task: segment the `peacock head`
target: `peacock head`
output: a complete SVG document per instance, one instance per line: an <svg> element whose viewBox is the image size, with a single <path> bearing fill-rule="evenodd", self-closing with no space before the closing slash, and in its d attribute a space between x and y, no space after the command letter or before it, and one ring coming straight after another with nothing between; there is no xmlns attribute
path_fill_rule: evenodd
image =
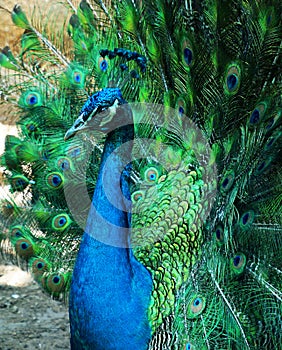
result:
<svg viewBox="0 0 282 350"><path fill-rule="evenodd" d="M69 139L79 132L84 131L90 128L98 131L107 132L113 118L116 114L117 107L121 105L126 103L122 96L121 92L119 88L106 88L90 96L83 106L80 112L79 116L75 121L71 128L66 132L65 136L65 140Z"/></svg>

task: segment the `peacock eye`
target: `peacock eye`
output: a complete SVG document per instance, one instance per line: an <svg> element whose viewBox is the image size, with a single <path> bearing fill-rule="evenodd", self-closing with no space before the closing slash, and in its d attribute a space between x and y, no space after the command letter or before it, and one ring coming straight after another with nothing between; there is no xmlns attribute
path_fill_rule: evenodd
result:
<svg viewBox="0 0 282 350"><path fill-rule="evenodd" d="M230 259L230 265L231 269L234 273L238 275L242 273L244 271L246 263L246 257L243 253L239 253Z"/></svg>
<svg viewBox="0 0 282 350"><path fill-rule="evenodd" d="M32 108L37 107L42 105L42 97L40 93L36 91L25 91L21 96L19 100L19 104L24 108Z"/></svg>
<svg viewBox="0 0 282 350"><path fill-rule="evenodd" d="M74 72L74 82L80 84L82 80L82 77L80 72Z"/></svg>
<svg viewBox="0 0 282 350"><path fill-rule="evenodd" d="M19 237L23 237L24 235L22 230L18 228L13 228L11 231L11 236L14 237L18 238Z"/></svg>
<svg viewBox="0 0 282 350"><path fill-rule="evenodd" d="M186 115L186 103L184 99L180 97L180 99L179 97L176 103L176 109L178 109L178 114L181 118L185 113Z"/></svg>
<svg viewBox="0 0 282 350"><path fill-rule="evenodd" d="M223 192L225 192L229 191L233 184L235 179L235 175L233 170L232 170L228 172L226 176L225 175L221 181L220 186L220 187Z"/></svg>
<svg viewBox="0 0 282 350"><path fill-rule="evenodd" d="M234 91L236 89L238 82L238 78L236 74L231 74L227 76L227 86L229 90L230 91Z"/></svg>
<svg viewBox="0 0 282 350"><path fill-rule="evenodd" d="M64 157L57 160L57 165L60 170L65 171L70 169L71 167L71 163L69 159Z"/></svg>
<svg viewBox="0 0 282 350"><path fill-rule="evenodd" d="M47 287L50 293L54 293L55 295L58 293L62 292L65 288L65 281L66 283L64 276L59 274L53 274L49 276L46 281Z"/></svg>
<svg viewBox="0 0 282 350"><path fill-rule="evenodd" d="M99 60L99 67L102 72L106 72L108 68L108 63L106 59L102 57L100 57Z"/></svg>
<svg viewBox="0 0 282 350"><path fill-rule="evenodd" d="M30 105L34 105L36 104L38 100L37 96L33 94L33 95L28 96L27 101L28 104Z"/></svg>
<svg viewBox="0 0 282 350"><path fill-rule="evenodd" d="M222 226L223 225L218 225L215 230L215 236L216 242L219 244L217 245L222 245L224 242L224 230Z"/></svg>
<svg viewBox="0 0 282 350"><path fill-rule="evenodd" d="M189 66L191 65L193 58L193 54L191 49L187 47L185 47L183 52L184 58L185 63Z"/></svg>
<svg viewBox="0 0 282 350"><path fill-rule="evenodd" d="M266 159L259 163L259 164L256 169L256 173L259 174L263 173L269 166L271 164L272 160L272 158L270 157L267 159Z"/></svg>
<svg viewBox="0 0 282 350"><path fill-rule="evenodd" d="M253 210L250 210L244 213L243 213L240 219L240 225L241 229L245 229L243 230L250 228L255 218L255 214Z"/></svg>
<svg viewBox="0 0 282 350"><path fill-rule="evenodd" d="M265 103L259 103L252 112L250 118L249 123L252 127L253 126L259 123L265 114L266 108L267 108L267 104Z"/></svg>
<svg viewBox="0 0 282 350"><path fill-rule="evenodd" d="M15 242L15 249L18 255L23 258L27 258L31 257L34 253L33 245L31 241L27 239L23 238L19 239Z"/></svg>
<svg viewBox="0 0 282 350"><path fill-rule="evenodd" d="M273 144L275 140L275 138L271 138L267 144L266 146L269 147L271 147Z"/></svg>
<svg viewBox="0 0 282 350"><path fill-rule="evenodd" d="M147 183L152 184L156 183L160 175L158 169L154 167L150 167L145 171L144 176L146 182L147 180Z"/></svg>
<svg viewBox="0 0 282 350"><path fill-rule="evenodd" d="M71 220L68 214L59 214L54 217L52 221L52 228L57 231L62 231L66 229L71 224Z"/></svg>
<svg viewBox="0 0 282 350"><path fill-rule="evenodd" d="M83 88L85 83L86 75L86 71L84 67L76 63L71 63L73 64L70 64L65 72L64 77L62 77L62 81L66 86L70 86L70 85L75 88Z"/></svg>
<svg viewBox="0 0 282 350"><path fill-rule="evenodd" d="M188 303L188 307L187 311L188 311L187 317L190 319L196 318L198 316L202 313L205 308L206 304L205 298L200 295L195 295L191 297Z"/></svg>
<svg viewBox="0 0 282 350"><path fill-rule="evenodd" d="M25 176L21 175L15 175L17 176L13 176L11 180L12 180L12 185L14 190L17 191L22 191L29 185L29 181Z"/></svg>
<svg viewBox="0 0 282 350"><path fill-rule="evenodd" d="M35 131L36 127L34 124L28 124L27 127L27 129L31 132Z"/></svg>
<svg viewBox="0 0 282 350"><path fill-rule="evenodd" d="M54 189L58 189L61 188L64 182L63 176L59 173L52 173L48 175L47 176L47 184L50 188Z"/></svg>
<svg viewBox="0 0 282 350"><path fill-rule="evenodd" d="M186 37L186 33L182 33L183 37L181 40L181 57L184 67L188 70L190 70L190 68L193 62L193 52L191 43L189 39L189 38Z"/></svg>
<svg viewBox="0 0 282 350"><path fill-rule="evenodd" d="M61 280L60 276L55 276L52 278L52 282L55 284L59 284Z"/></svg>
<svg viewBox="0 0 282 350"><path fill-rule="evenodd" d="M182 350L193 350L194 349L193 345L189 342L184 346L184 349Z"/></svg>
<svg viewBox="0 0 282 350"><path fill-rule="evenodd" d="M241 72L239 65L235 63L232 64L227 67L227 68L225 76L225 92L229 94L235 94L238 90L240 86Z"/></svg>
<svg viewBox="0 0 282 350"><path fill-rule="evenodd" d="M41 277L44 273L44 272L48 271L48 265L44 259L40 258L35 258L37 259L32 260L31 264L31 268L32 274L33 274L35 278Z"/></svg>
<svg viewBox="0 0 282 350"><path fill-rule="evenodd" d="M29 245L27 242L22 242L20 245L21 249L24 250L28 249Z"/></svg>
<svg viewBox="0 0 282 350"><path fill-rule="evenodd" d="M268 120L266 125L265 128L267 132L271 130L277 123L280 118L281 114L281 111L276 112L269 120Z"/></svg>
<svg viewBox="0 0 282 350"><path fill-rule="evenodd" d="M265 150L269 150L276 142L280 137L282 134L282 133L279 132L271 137L270 138L265 146Z"/></svg>
<svg viewBox="0 0 282 350"><path fill-rule="evenodd" d="M42 262L38 262L36 266L39 270L43 269L44 265Z"/></svg>
<svg viewBox="0 0 282 350"><path fill-rule="evenodd" d="M266 130L270 130L273 126L275 122L274 118L271 118L268 122L266 126Z"/></svg>
<svg viewBox="0 0 282 350"><path fill-rule="evenodd" d="M260 119L260 115L258 109L255 109L252 113L250 120L251 125L252 124L254 124L258 123L259 119Z"/></svg>
<svg viewBox="0 0 282 350"><path fill-rule="evenodd" d="M141 200L142 200L142 199L144 196L144 192L142 191L137 191L133 193L132 194L132 201L136 203L137 202Z"/></svg>

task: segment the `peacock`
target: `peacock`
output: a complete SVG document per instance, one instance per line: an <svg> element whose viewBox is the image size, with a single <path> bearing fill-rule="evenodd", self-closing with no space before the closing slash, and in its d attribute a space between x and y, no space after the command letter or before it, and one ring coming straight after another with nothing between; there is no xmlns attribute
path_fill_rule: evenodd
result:
<svg viewBox="0 0 282 350"><path fill-rule="evenodd" d="M19 4L9 11L14 25L22 30L21 42L14 50L4 44L0 54L1 103L17 116L18 136L7 135L1 163L7 193L0 203L1 226L0 243L2 255L27 269L48 294L69 304L71 349L134 350L221 350L282 349L282 131L281 76L282 3L276 0L191 0L187 1L169 0L82 0L79 4L72 0L64 0L55 5L34 9L29 17Z"/></svg>

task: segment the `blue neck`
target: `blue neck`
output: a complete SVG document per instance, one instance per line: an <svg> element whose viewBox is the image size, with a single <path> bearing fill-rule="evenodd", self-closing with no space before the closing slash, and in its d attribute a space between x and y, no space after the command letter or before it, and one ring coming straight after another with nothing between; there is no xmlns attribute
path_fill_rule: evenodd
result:
<svg viewBox="0 0 282 350"><path fill-rule="evenodd" d="M133 126L129 125L121 130L115 130L108 135L103 152L100 169L85 232L82 241L74 270L70 295L71 349L132 350L139 350L146 349L151 335L147 312L149 305L152 288L152 279L148 271L134 257L131 250L128 246L130 225L130 210L131 206L129 184L130 166L125 167L119 154L109 155L125 142L133 139ZM126 159L130 154L132 149L128 149L129 154L125 155ZM124 197L119 193L121 186ZM121 176L121 169L124 169Z"/></svg>

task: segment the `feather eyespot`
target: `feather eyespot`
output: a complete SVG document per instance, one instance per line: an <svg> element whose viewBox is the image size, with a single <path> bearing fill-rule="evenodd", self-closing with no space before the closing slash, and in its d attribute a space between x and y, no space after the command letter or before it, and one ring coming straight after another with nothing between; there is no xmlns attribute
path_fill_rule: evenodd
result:
<svg viewBox="0 0 282 350"><path fill-rule="evenodd" d="M6 200L4 200L0 202L1 203L1 207L0 208L1 212L4 216L5 217L10 217L12 215L17 213L17 207L13 204L10 202Z"/></svg>
<svg viewBox="0 0 282 350"><path fill-rule="evenodd" d="M273 127L275 123L275 119L273 117L269 119L267 123L265 129L266 127L267 132L268 131Z"/></svg>
<svg viewBox="0 0 282 350"><path fill-rule="evenodd" d="M46 284L47 288L50 293L54 293L55 295L58 293L62 292L65 288L65 279L63 275L57 274L53 274L48 277L47 276Z"/></svg>
<svg viewBox="0 0 282 350"><path fill-rule="evenodd" d="M236 74L232 73L227 76L227 81L226 79L227 85L227 87L229 91L233 91L237 87L238 81L238 76Z"/></svg>
<svg viewBox="0 0 282 350"><path fill-rule="evenodd" d="M280 118L281 114L281 111L279 111L275 113L267 122L265 128L267 132L273 129L274 127L277 123Z"/></svg>
<svg viewBox="0 0 282 350"><path fill-rule="evenodd" d="M12 240L14 238L24 237L24 232L20 226L14 226L16 227L12 227L10 231L11 236Z"/></svg>
<svg viewBox="0 0 282 350"><path fill-rule="evenodd" d="M269 159L265 159L261 162L259 164L256 169L256 174L260 174L264 172L264 171L268 169L268 168L272 162L272 157L267 158Z"/></svg>
<svg viewBox="0 0 282 350"><path fill-rule="evenodd" d="M241 72L241 70L238 64L232 63L234 64L229 65L226 72L225 77L225 92L229 94L235 94L238 90L240 86Z"/></svg>
<svg viewBox="0 0 282 350"><path fill-rule="evenodd" d="M68 86L70 85L75 88L83 88L85 83L86 75L85 69L81 66L76 63L71 63L65 73L65 78L67 79L63 79L63 84L65 84Z"/></svg>
<svg viewBox="0 0 282 350"><path fill-rule="evenodd" d="M41 258L36 258L38 259L34 259L31 263L31 268L32 274L33 274L35 278L41 277L44 273L44 272L48 271L48 265L45 260Z"/></svg>
<svg viewBox="0 0 282 350"><path fill-rule="evenodd" d="M265 149L266 151L270 149L276 142L282 134L281 132L279 132L275 134L271 137L269 139L265 146Z"/></svg>
<svg viewBox="0 0 282 350"><path fill-rule="evenodd" d="M99 68L102 72L106 72L108 68L108 63L106 59L102 57L100 57L98 63L99 61L98 65L99 63Z"/></svg>
<svg viewBox="0 0 282 350"><path fill-rule="evenodd" d="M57 159L57 165L59 169L59 170L64 171L66 171L70 169L71 167L71 162L68 158L64 157Z"/></svg>
<svg viewBox="0 0 282 350"><path fill-rule="evenodd" d="M43 269L45 265L45 263L41 261L37 262L35 265L37 270L43 270Z"/></svg>
<svg viewBox="0 0 282 350"><path fill-rule="evenodd" d="M187 318L191 319L195 318L201 314L205 308L206 304L206 302L205 298L200 295L195 295L189 300L188 305L188 311Z"/></svg>
<svg viewBox="0 0 282 350"><path fill-rule="evenodd" d="M52 221L52 226L54 230L58 231L62 231L66 229L71 224L71 220L68 214L59 214L54 217Z"/></svg>
<svg viewBox="0 0 282 350"><path fill-rule="evenodd" d="M27 124L26 127L29 132L35 132L37 128L38 127L34 124Z"/></svg>
<svg viewBox="0 0 282 350"><path fill-rule="evenodd" d="M255 214L253 210L250 210L244 213L243 213L240 219L240 225L241 229L249 229L253 222L254 222Z"/></svg>
<svg viewBox="0 0 282 350"><path fill-rule="evenodd" d="M141 200L142 200L142 199L144 196L144 192L139 190L140 191L136 191L132 193L132 201L135 203Z"/></svg>
<svg viewBox="0 0 282 350"><path fill-rule="evenodd" d="M75 71L73 74L74 83L80 84L82 80L82 76L81 72Z"/></svg>
<svg viewBox="0 0 282 350"><path fill-rule="evenodd" d="M32 242L30 240L23 238L22 239L18 239L15 244L15 249L18 255L23 258L28 258L34 255L34 251Z"/></svg>
<svg viewBox="0 0 282 350"><path fill-rule="evenodd" d="M29 185L29 181L25 176L21 175L16 175L12 177L11 182L12 187L14 191L22 191Z"/></svg>
<svg viewBox="0 0 282 350"><path fill-rule="evenodd" d="M176 103L176 108L178 111L178 115L181 117L187 113L187 109L185 100L184 99L180 97L180 99L179 97Z"/></svg>
<svg viewBox="0 0 282 350"><path fill-rule="evenodd" d="M27 96L26 99L26 103L31 106L35 105L35 103L36 105L38 101L38 97L34 94L31 94Z"/></svg>
<svg viewBox="0 0 282 350"><path fill-rule="evenodd" d="M238 275L242 273L244 271L246 263L246 257L243 253L239 253L230 259L230 266L233 272Z"/></svg>
<svg viewBox="0 0 282 350"><path fill-rule="evenodd" d="M191 65L193 58L193 54L191 49L187 47L185 47L183 51L183 55L185 63L189 66Z"/></svg>
<svg viewBox="0 0 282 350"><path fill-rule="evenodd" d="M275 138L274 137L270 138L270 139L266 145L266 147L267 149L271 147L272 147L273 143L275 142Z"/></svg>
<svg viewBox="0 0 282 350"><path fill-rule="evenodd" d="M191 342L187 342L189 343L185 344L183 350L195 350L195 349Z"/></svg>
<svg viewBox="0 0 282 350"><path fill-rule="evenodd" d="M24 93L23 93L19 101L19 105L24 108L32 108L37 107L42 105L42 98L41 94L37 91L28 91Z"/></svg>
<svg viewBox="0 0 282 350"><path fill-rule="evenodd" d="M62 187L64 183L64 179L62 175L60 173L54 172L55 173L48 174L47 177L47 184L50 188L54 189L58 189Z"/></svg>
<svg viewBox="0 0 282 350"><path fill-rule="evenodd" d="M222 245L224 242L224 230L222 226L223 225L217 225L215 229L215 233L214 231L216 241L218 245Z"/></svg>
<svg viewBox="0 0 282 350"><path fill-rule="evenodd" d="M152 184L156 183L160 175L158 169L154 167L150 167L145 171L144 175L145 181L150 184Z"/></svg>
<svg viewBox="0 0 282 350"><path fill-rule="evenodd" d="M52 278L52 282L56 285L58 285L61 281L61 277L59 276L55 276Z"/></svg>
<svg viewBox="0 0 282 350"><path fill-rule="evenodd" d="M193 50L189 39L185 38L183 38L181 46L181 50L182 60L186 69L190 69L191 66L193 62Z"/></svg>
<svg viewBox="0 0 282 350"><path fill-rule="evenodd" d="M266 103L259 103L252 112L250 118L249 122L251 126L257 125L260 122L264 115L267 107Z"/></svg>
<svg viewBox="0 0 282 350"><path fill-rule="evenodd" d="M235 174L233 170L232 170L228 172L227 175L224 176L220 183L220 187L223 192L226 192L230 190L234 182L235 178Z"/></svg>

